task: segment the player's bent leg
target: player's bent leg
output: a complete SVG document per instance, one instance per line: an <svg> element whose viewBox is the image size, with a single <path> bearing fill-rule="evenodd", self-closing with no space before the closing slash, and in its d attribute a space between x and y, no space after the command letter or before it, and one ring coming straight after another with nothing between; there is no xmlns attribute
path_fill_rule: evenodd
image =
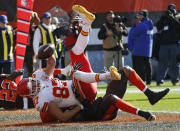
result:
<svg viewBox="0 0 180 131"><path fill-rule="evenodd" d="M89 61L86 57L83 52L86 47L88 43L89 37L89 29L91 28L91 24L93 21L94 20L89 20L92 21L88 24L89 23L83 23L83 26L82 31L79 35L74 47L72 49L70 52L70 54L72 62L72 67L74 64L75 63L80 63L84 66L79 70L86 72L93 72L91 68L90 62ZM91 12L87 13L87 10L83 7L79 5L75 5L71 8L75 11L80 15L84 13L86 15L87 15ZM86 22L86 19L83 19L83 22Z"/></svg>
<svg viewBox="0 0 180 131"><path fill-rule="evenodd" d="M81 33L80 33L76 42L70 53L73 67L74 63L82 63L83 66L82 67L80 70L86 72L93 72L91 68L91 66L88 59L87 59L83 53L88 43L89 39L89 33L91 26L92 22L94 21L95 17L93 15L94 19L92 19L90 18L92 14L89 12L83 7L78 5L75 5L71 8L79 14L82 18L83 25ZM75 80L76 84L78 87L84 94L87 100L92 101L95 99L97 92L97 83L87 83Z"/></svg>
<svg viewBox="0 0 180 131"><path fill-rule="evenodd" d="M75 11L82 17L83 26L81 31L75 44L73 48L72 49L73 52L77 55L79 55L84 52L85 49L88 43L89 39L89 34L92 22L94 21L95 17L96 16L86 10L85 8L79 5L75 5L71 8Z"/></svg>
<svg viewBox="0 0 180 131"><path fill-rule="evenodd" d="M110 95L106 95L102 98L103 97L99 97L99 98L95 100L94 104L97 105L99 106L97 106L99 110L97 114L98 121L99 120L110 120L114 119L117 115L118 108L115 106L115 101L116 101L113 96L112 94L108 94Z"/></svg>
<svg viewBox="0 0 180 131"><path fill-rule="evenodd" d="M83 96L90 101L93 101L95 99L97 92L97 83L90 83L82 82L72 78L74 82L76 88L77 88L83 93L81 94L85 94ZM85 72L93 73L93 71L90 64L89 60L87 58L83 53L79 55L76 55L71 49L70 53L72 61L72 65L74 65L74 63L80 63L82 64L82 68L79 70Z"/></svg>
<svg viewBox="0 0 180 131"><path fill-rule="evenodd" d="M121 110L125 112L132 113L130 114L138 115L145 118L147 121L151 121L156 119L155 115L153 115L149 112L147 111L139 110L139 109L124 101L122 99L116 98L117 100L115 104L116 106L117 107ZM115 95L114 97L116 97Z"/></svg>
<svg viewBox="0 0 180 131"><path fill-rule="evenodd" d="M83 53L84 53L84 51L87 46L89 39L89 32L87 32L83 31L83 28L79 35L75 44L72 49L72 52L73 50L74 54L79 55ZM89 28L90 30L90 27Z"/></svg>
<svg viewBox="0 0 180 131"><path fill-rule="evenodd" d="M140 77L136 72L136 71L129 67L123 67L123 70L131 83L134 85L145 94L148 98L149 102L153 105L155 104L165 96L167 95L167 94L170 90L171 89L167 88L159 92L155 92L149 89L142 79Z"/></svg>
<svg viewBox="0 0 180 131"><path fill-rule="evenodd" d="M108 95L112 94L118 96L119 98L123 98L124 95L126 91L127 87L127 80L128 80L125 74L121 69L119 72L121 75L121 80L114 80L110 81L110 84L109 82L106 90L106 95Z"/></svg>
<svg viewBox="0 0 180 131"><path fill-rule="evenodd" d="M101 73L88 73L76 70L74 70L73 72L72 70L72 74L71 72L72 77L78 80L83 82L90 83L96 82L104 80L119 80L119 77L118 76L120 75L119 73L114 71L115 72L109 71L111 72ZM114 76L115 75L119 75L117 76L115 78Z"/></svg>
<svg viewBox="0 0 180 131"><path fill-rule="evenodd" d="M101 105L102 111L103 113L105 109L106 110L105 115L104 114L103 119L106 119L106 121L108 117L111 118L110 116L112 116L109 114L113 114L113 111L115 110L112 110L113 105L115 108L113 109L116 109L117 108L125 112L130 113L136 115L138 115L145 118L145 119L149 121L154 120L157 118L149 112L147 111L140 110L137 108L124 101L116 96L111 94L111 95L106 96L105 95L104 100ZM107 103L108 105L108 106L107 106L105 106ZM109 106L109 108L108 109L106 108ZM109 105L112 104L110 105L112 106L110 106ZM105 108L103 107L107 107Z"/></svg>

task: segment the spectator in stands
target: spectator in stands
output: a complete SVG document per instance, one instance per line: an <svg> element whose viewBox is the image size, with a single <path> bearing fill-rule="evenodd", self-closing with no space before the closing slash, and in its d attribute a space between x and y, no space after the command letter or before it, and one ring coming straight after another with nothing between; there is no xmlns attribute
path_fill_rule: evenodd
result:
<svg viewBox="0 0 180 131"><path fill-rule="evenodd" d="M147 84L151 84L151 66L150 59L152 55L153 36L153 25L152 21L148 18L148 11L146 10L142 10L138 13L138 17L137 20L138 24L135 25L137 26L133 26L129 35L128 43L129 47L129 49L132 53L133 67L142 79L144 82L145 80Z"/></svg>
<svg viewBox="0 0 180 131"><path fill-rule="evenodd" d="M81 31L81 28L79 24L80 24L81 18L79 16L75 16L72 20L70 25L69 28L69 32L67 38L65 40L65 66L66 66L70 63L71 63L70 51L71 49L74 45L75 44L80 31Z"/></svg>
<svg viewBox="0 0 180 131"><path fill-rule="evenodd" d="M134 43L133 45L133 39L131 34L133 33L133 30L135 30L136 25L140 23L140 19L138 19L138 15L137 13L134 17L131 29L130 29L128 37L128 48L131 52L133 48ZM131 53L133 53L132 51Z"/></svg>
<svg viewBox="0 0 180 131"><path fill-rule="evenodd" d="M179 76L179 64L176 60L176 58L179 52L180 38L180 14L177 13L176 6L175 4L171 4L169 5L168 6L168 10L163 14L159 20L156 25L158 32L160 32L159 41L160 47L159 51L159 55L158 70L157 77L156 82L157 80L157 85L159 85L163 83L163 79L164 79L168 70L169 75L171 79L172 84L175 85L178 83L179 79L178 74Z"/></svg>
<svg viewBox="0 0 180 131"><path fill-rule="evenodd" d="M111 11L108 11L106 16L106 20L105 24L103 24L98 34L98 38L101 40L103 40L104 60L104 65L106 69L109 69L110 66L113 65L113 61L114 62L114 66L118 68L119 69L123 67L124 63L124 58L122 55L122 51L123 47L122 38L123 35L126 36L128 35L126 28L121 20L122 19L115 19L115 17L114 12L110 10Z"/></svg>
<svg viewBox="0 0 180 131"><path fill-rule="evenodd" d="M51 23L51 14L48 12L47 12L43 14L41 21L41 23L35 31L34 36L33 43L33 47L35 55L35 60L36 58L36 57L38 53L39 46L45 44L55 44L55 39L52 32L53 30L53 29L50 23ZM41 62L42 65L39 67L43 68L46 67L46 60L42 60L42 64Z"/></svg>
<svg viewBox="0 0 180 131"><path fill-rule="evenodd" d="M7 16L4 15L0 15L0 44L1 42L0 47L0 74L4 73L5 74L10 74L11 72L11 65L13 61L13 44L14 46L13 34L12 27L7 25L8 21Z"/></svg>

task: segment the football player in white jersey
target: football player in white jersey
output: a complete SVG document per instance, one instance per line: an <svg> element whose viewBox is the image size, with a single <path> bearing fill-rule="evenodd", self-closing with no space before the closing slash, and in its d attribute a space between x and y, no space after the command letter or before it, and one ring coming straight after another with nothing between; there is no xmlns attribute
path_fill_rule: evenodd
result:
<svg viewBox="0 0 180 131"><path fill-rule="evenodd" d="M41 120L44 122L61 121L66 121L71 120L71 118L84 108L80 103L78 98L88 99L89 101L94 100L97 93L96 87L96 83L92 82L97 82L103 80L120 80L121 76L120 75L115 67L111 66L110 72L102 73L93 73L89 62L83 53L87 45L89 37L89 33L91 25L95 18L95 16L82 7L76 7L75 10L80 10L82 15L83 21L83 27L81 32L75 45L72 49L71 54L72 62L72 66L74 66L74 70L71 72L72 80L62 81L53 77L56 62L54 57L52 56L47 59L47 65L45 69L35 71L31 77L22 79L18 84L18 92L21 96L26 97L33 97L35 107L40 113ZM59 69L58 72L65 75L69 72L71 65L70 65L64 69ZM72 109L70 110L64 110L65 109Z"/></svg>

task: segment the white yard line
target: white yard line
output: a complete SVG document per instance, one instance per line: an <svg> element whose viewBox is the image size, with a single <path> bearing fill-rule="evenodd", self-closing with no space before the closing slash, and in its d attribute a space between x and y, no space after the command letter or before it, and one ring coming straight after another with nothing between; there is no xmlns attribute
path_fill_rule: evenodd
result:
<svg viewBox="0 0 180 131"><path fill-rule="evenodd" d="M157 113L162 113L167 114L165 113L170 114L180 114L180 112L176 111L150 111L148 112ZM118 111L119 113L123 112L121 113L126 113L126 112L119 110Z"/></svg>
<svg viewBox="0 0 180 131"><path fill-rule="evenodd" d="M160 113L165 113L176 114L180 114L180 112L176 111L151 111L149 112Z"/></svg>

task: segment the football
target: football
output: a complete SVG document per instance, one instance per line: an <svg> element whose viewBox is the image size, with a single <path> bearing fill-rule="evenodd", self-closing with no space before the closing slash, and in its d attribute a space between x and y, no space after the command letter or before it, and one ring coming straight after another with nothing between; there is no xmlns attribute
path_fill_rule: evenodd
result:
<svg viewBox="0 0 180 131"><path fill-rule="evenodd" d="M54 44L44 44L46 45L42 45L39 47L38 54L38 59L46 59L53 55L54 51L55 51L55 47Z"/></svg>

